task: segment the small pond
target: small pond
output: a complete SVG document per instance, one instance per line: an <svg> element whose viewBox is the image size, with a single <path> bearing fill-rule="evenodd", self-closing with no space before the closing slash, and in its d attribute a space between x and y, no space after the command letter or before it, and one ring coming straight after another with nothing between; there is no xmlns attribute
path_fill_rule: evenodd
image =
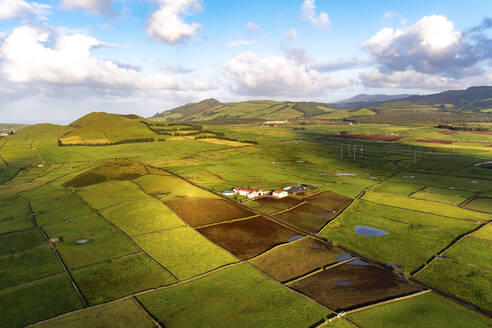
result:
<svg viewBox="0 0 492 328"><path fill-rule="evenodd" d="M388 234L386 231L376 228L368 226L361 225L357 225L354 230L358 235L366 237L380 237L384 236Z"/></svg>
<svg viewBox="0 0 492 328"><path fill-rule="evenodd" d="M350 281L344 280L339 280L335 281L331 281L332 284L339 286L348 286L352 284Z"/></svg>
<svg viewBox="0 0 492 328"><path fill-rule="evenodd" d="M288 239L288 242L292 242L302 238L305 236L303 235L299 235L292 237Z"/></svg>
<svg viewBox="0 0 492 328"><path fill-rule="evenodd" d="M81 240L76 240L75 243L78 244L84 244L89 242L89 240L87 239L79 239Z"/></svg>

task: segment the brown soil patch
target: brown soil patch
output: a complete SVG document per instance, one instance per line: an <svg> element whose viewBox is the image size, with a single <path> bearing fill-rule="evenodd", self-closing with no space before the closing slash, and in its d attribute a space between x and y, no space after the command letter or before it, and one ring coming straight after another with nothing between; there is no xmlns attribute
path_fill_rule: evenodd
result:
<svg viewBox="0 0 492 328"><path fill-rule="evenodd" d="M291 197L287 197L280 199L276 199L272 197L262 197L264 198L259 198L251 202L246 203L246 205L251 207L256 208L260 211L267 214L271 214L279 212L285 210L301 203L303 201L296 198ZM253 202L255 203L253 207Z"/></svg>
<svg viewBox="0 0 492 328"><path fill-rule="evenodd" d="M215 225L198 229L198 231L213 242L229 251L242 260L253 257L269 249L278 244L288 242L289 239L297 235L297 233L290 230L271 220L261 217L257 217L250 219Z"/></svg>
<svg viewBox="0 0 492 328"><path fill-rule="evenodd" d="M355 265L350 263L344 264L321 272L307 278L295 282L289 285L299 291L305 294L322 304L336 310L348 309L353 307L378 301L416 291L418 288L406 282L399 281L392 273L372 265Z"/></svg>
<svg viewBox="0 0 492 328"><path fill-rule="evenodd" d="M467 131L466 133L476 134L487 135L492 135L492 131Z"/></svg>
<svg viewBox="0 0 492 328"><path fill-rule="evenodd" d="M338 212L347 206L351 203L352 199L331 191L326 191L319 193L312 196L308 196L302 199L310 203L323 208L330 211L334 211Z"/></svg>
<svg viewBox="0 0 492 328"><path fill-rule="evenodd" d="M230 220L242 218L255 215L254 213L223 199L199 198L181 198L168 201L165 203L180 217L185 221L192 226L200 226L214 223L218 223Z"/></svg>
<svg viewBox="0 0 492 328"><path fill-rule="evenodd" d="M337 256L343 254L343 251L329 246L319 241L309 237L305 237L294 242L276 247L271 250L252 260L251 263L265 273L279 281L286 281L295 278L322 267L337 262Z"/></svg>
<svg viewBox="0 0 492 328"><path fill-rule="evenodd" d="M350 134L346 135L334 135L334 136L339 138L358 139L364 140L383 141L398 141L404 137L400 136L388 135L372 134Z"/></svg>
<svg viewBox="0 0 492 328"><path fill-rule="evenodd" d="M418 139L415 141L419 142L426 143L445 144L452 144L456 141L450 140L432 139Z"/></svg>
<svg viewBox="0 0 492 328"><path fill-rule="evenodd" d="M454 135L460 133L459 131L453 130L441 130L439 131L441 134L448 135Z"/></svg>
<svg viewBox="0 0 492 328"><path fill-rule="evenodd" d="M319 230L337 214L317 206L309 203L305 203L291 210L274 215L274 217L284 222L295 226L303 230L311 232L316 232Z"/></svg>

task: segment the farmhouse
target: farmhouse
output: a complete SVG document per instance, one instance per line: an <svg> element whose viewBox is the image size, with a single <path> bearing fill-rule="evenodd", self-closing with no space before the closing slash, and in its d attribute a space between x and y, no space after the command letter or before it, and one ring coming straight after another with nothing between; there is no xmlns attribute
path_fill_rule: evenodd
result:
<svg viewBox="0 0 492 328"><path fill-rule="evenodd" d="M241 196L244 196L250 199L257 198L257 197L270 194L270 191L254 189L247 188L241 187L234 187L232 191L237 194Z"/></svg>
<svg viewBox="0 0 492 328"><path fill-rule="evenodd" d="M279 198L277 199L283 198L288 196L288 192L284 190L277 190L273 191L272 196L275 198Z"/></svg>

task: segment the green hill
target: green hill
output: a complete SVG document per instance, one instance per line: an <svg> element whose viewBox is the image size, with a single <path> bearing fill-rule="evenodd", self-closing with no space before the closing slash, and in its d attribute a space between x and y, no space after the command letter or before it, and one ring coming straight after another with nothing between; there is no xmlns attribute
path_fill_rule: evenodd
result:
<svg viewBox="0 0 492 328"><path fill-rule="evenodd" d="M229 103L222 103L214 99L208 99L196 103L192 103L159 113L150 119L154 120L172 122L199 122L222 123L241 123L269 121L292 120L310 118L331 119L332 116L338 119L340 115L323 116L337 111L327 104L316 102L297 102L283 101L261 100L253 100L241 102ZM354 112L345 110L341 116L345 117L358 116L363 112Z"/></svg>
<svg viewBox="0 0 492 328"><path fill-rule="evenodd" d="M492 111L492 87L487 86L471 87L465 90L453 90L425 96L410 96L403 99L389 99L385 101L364 101L341 104L339 103L301 102L262 100L256 100L228 103L223 103L215 99L208 99L195 103L191 103L156 114L150 119L155 121L176 122L198 122L226 124L231 123L255 123L267 121L275 121L286 120L291 121L307 119L322 120L338 120L359 117L367 117L378 116L381 112L396 110L400 111L427 112L487 113ZM374 99L369 96L359 99Z"/></svg>

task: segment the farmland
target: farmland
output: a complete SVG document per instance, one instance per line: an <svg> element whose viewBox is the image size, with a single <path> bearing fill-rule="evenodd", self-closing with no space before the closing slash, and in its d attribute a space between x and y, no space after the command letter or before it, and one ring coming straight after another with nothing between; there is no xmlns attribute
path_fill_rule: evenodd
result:
<svg viewBox="0 0 492 328"><path fill-rule="evenodd" d="M200 125L188 122L174 123L97 113L66 126L46 125L28 126L2 139L0 179L0 327L83 327L96 322L104 326L167 327L315 327L327 321L326 327L391 327L490 326L492 309L490 277L492 170L474 165L492 159L491 136L466 132L440 133L444 130L428 126L379 124L348 124L336 120L337 114L347 118L357 115L352 109L341 112L318 103L281 103L258 101L211 109L210 120L219 119L224 113L238 111L254 119L275 107L277 115L324 117L333 124L231 125ZM303 185L308 187L279 200L267 195L252 200L238 195L226 196L221 193L236 186L269 190ZM444 140L433 144L421 140ZM376 117L365 110L358 113ZM341 319L335 315L346 312Z"/></svg>

